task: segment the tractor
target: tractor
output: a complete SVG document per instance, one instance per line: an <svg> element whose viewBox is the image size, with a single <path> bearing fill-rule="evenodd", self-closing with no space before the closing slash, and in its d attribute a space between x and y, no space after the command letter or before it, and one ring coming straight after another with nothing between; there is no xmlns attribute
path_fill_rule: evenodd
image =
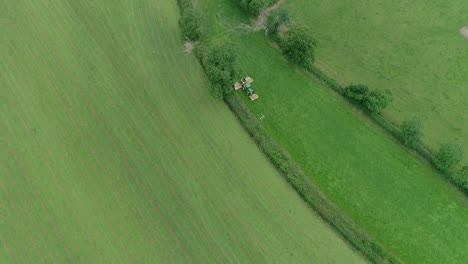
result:
<svg viewBox="0 0 468 264"><path fill-rule="evenodd" d="M253 89L251 83L254 81L250 76L246 77L239 82L236 82L233 87L235 91L241 88L243 89L252 101L257 99L258 97L258 96Z"/></svg>

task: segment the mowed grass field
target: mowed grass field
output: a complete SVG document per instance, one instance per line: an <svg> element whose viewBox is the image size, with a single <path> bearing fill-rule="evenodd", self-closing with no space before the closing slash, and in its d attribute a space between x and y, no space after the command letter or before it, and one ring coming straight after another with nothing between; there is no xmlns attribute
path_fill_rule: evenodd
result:
<svg viewBox="0 0 468 264"><path fill-rule="evenodd" d="M326 263L364 263L363 259L353 251L310 210L283 180L256 147L224 104L208 96L207 81L193 54L184 54L177 27L178 11L175 1L3 1L1 5L0 94L0 263Z"/></svg>
<svg viewBox="0 0 468 264"><path fill-rule="evenodd" d="M363 83L371 87L388 89L393 92L394 101L384 113L397 122L416 116L423 121L424 141L432 150L437 150L440 144L448 142L457 143L463 147L465 154L465 163L468 162L468 92L466 88L468 83L468 39L463 37L458 30L468 25L468 2L460 0L440 1L387 1L383 0L373 1L354 1L350 2L335 0L330 1L288 0L285 5L292 15L293 20L310 28L319 42L316 64L323 70L344 84Z"/></svg>
<svg viewBox="0 0 468 264"><path fill-rule="evenodd" d="M468 200L422 161L410 153L384 131L368 120L365 115L359 112L328 88L321 86L311 75L288 63L266 37L263 32L253 33L240 26L249 22L230 0L218 5L215 1L203 1L201 5L204 14L211 14L209 24L218 26L211 29L211 39L231 38L238 44L240 65L245 74L251 75L255 80L253 87L259 96L258 100L252 102L244 95L245 102L258 117L264 115L263 124L283 147L288 150L306 173L319 188L360 226L385 247L397 255L406 263L468 263Z"/></svg>

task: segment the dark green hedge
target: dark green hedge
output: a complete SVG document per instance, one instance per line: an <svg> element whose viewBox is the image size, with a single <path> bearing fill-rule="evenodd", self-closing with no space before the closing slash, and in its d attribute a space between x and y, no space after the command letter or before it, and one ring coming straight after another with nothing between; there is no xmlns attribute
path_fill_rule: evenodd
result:
<svg viewBox="0 0 468 264"><path fill-rule="evenodd" d="M182 33L188 40L192 41L196 41L200 39L202 34L202 29L201 31L202 23L202 15L194 8L192 0L178 0L181 16L179 19L179 27Z"/></svg>
<svg viewBox="0 0 468 264"><path fill-rule="evenodd" d="M238 4L247 10L250 15L256 16L269 6L278 1L276 0L235 0Z"/></svg>
<svg viewBox="0 0 468 264"><path fill-rule="evenodd" d="M327 199L303 172L286 151L281 148L270 136L258 119L250 111L235 92L225 97L224 100L246 130L266 156L272 162L287 181L299 194L306 203L312 208L331 226L355 248L371 261L374 263L402 263L399 259L391 253L384 249L365 233L361 230L347 217L340 213L333 203Z"/></svg>

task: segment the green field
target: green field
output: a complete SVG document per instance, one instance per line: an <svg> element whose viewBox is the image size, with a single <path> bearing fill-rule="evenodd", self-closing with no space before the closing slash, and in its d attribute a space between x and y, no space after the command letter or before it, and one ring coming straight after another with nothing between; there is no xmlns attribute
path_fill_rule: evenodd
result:
<svg viewBox="0 0 468 264"><path fill-rule="evenodd" d="M0 43L0 195L0 263L364 263L363 259L353 251L312 212L283 180L256 147L224 104L208 96L207 81L194 55L184 53L177 27L178 9L175 1L2 1L0 17L2 31Z"/></svg>
<svg viewBox="0 0 468 264"><path fill-rule="evenodd" d="M451 142L459 144L463 147L465 154L465 163L468 162L468 83L468 40L461 35L459 30L468 24L468 2L460 0L440 1L406 1L402 0L394 1L350 1L287 0L286 5L294 20L300 24L306 24L313 32L319 43L316 65L344 84L355 83L363 83L372 87L390 89L394 96L394 101L385 113L392 119L398 121L416 116L422 120L424 128L424 142L435 151L441 143Z"/></svg>
<svg viewBox="0 0 468 264"><path fill-rule="evenodd" d="M408 263L468 263L468 203L467 199L415 155L410 153L384 131L369 121L366 117L329 89L320 85L307 73L287 63L276 48L267 39L263 33L250 33L247 27L238 25L250 23L233 4L227 0L220 4L214 1L200 1L203 14L213 14L207 17L210 25L217 25L210 30L211 39L230 38L238 44L240 65L244 73L253 76L255 80L253 85L260 98L252 103L244 96L246 103L257 116L264 115L263 124L280 144L285 147L320 189L359 225L384 246Z"/></svg>

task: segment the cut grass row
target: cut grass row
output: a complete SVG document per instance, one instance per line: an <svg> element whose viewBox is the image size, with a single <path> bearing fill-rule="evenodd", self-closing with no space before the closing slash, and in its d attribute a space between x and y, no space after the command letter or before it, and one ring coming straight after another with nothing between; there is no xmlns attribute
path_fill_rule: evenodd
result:
<svg viewBox="0 0 468 264"><path fill-rule="evenodd" d="M462 263L468 261L468 256L464 246L467 242L468 201L423 162L410 153L381 129L375 126L363 115L349 106L347 102L317 82L307 73L287 63L278 51L266 38L263 34L240 30L239 24L247 22L247 18L240 13L230 1L202 1L200 5L210 24L219 26L209 29L210 39L229 39L238 44L240 63L246 74L251 75L256 79L254 87L260 98L252 103L245 97L245 102L256 116L266 115L263 124L277 141L287 150L322 191L361 227L388 249L409 263Z"/></svg>
<svg viewBox="0 0 468 264"><path fill-rule="evenodd" d="M0 52L0 82L5 86L0 92L0 223L0 263L79 263L230 262L253 263L278 261L286 263L309 262L326 263L349 262L362 263L362 259L302 203L257 149L225 106L209 97L206 91L207 84L200 67L193 56L184 54L177 28L178 11L175 0L162 3L155 1L139 2L122 0L109 2L77 1L8 2L8 19L2 19L2 28L6 28Z"/></svg>

